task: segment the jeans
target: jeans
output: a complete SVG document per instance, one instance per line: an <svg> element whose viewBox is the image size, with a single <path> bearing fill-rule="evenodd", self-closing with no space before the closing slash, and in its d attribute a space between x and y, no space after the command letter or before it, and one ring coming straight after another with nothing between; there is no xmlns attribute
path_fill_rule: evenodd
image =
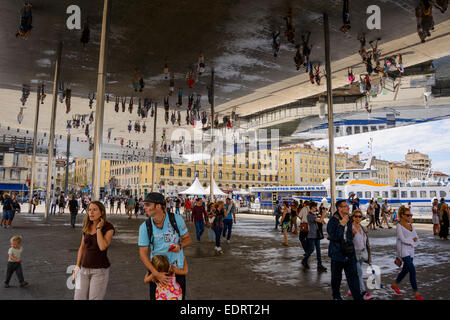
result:
<svg viewBox="0 0 450 320"><path fill-rule="evenodd" d="M184 275L176 275L176 282L180 285L182 292L182 300L185 300L186 286L186 276ZM156 292L156 283L152 282L149 283L150 296L150 300L156 300L155 294Z"/></svg>
<svg viewBox="0 0 450 320"><path fill-rule="evenodd" d="M378 214L376 211L375 216L375 220L376 226L380 226L381 225L379 217L380 215L379 211Z"/></svg>
<svg viewBox="0 0 450 320"><path fill-rule="evenodd" d="M20 283L22 283L24 282L24 278L22 270L21 263L17 262L13 262L9 261L7 265L7 272L6 277L5 284L9 284L11 278L14 272L16 272L17 277Z"/></svg>
<svg viewBox="0 0 450 320"><path fill-rule="evenodd" d="M322 266L321 254L320 247L320 239L318 238L309 238L308 241L308 249L303 259L303 260L307 262L309 257L311 256L314 251L314 247L316 249L317 261L317 267Z"/></svg>
<svg viewBox="0 0 450 320"><path fill-rule="evenodd" d="M340 287L342 279L342 271L344 270L346 277L348 285L352 294L353 300L362 300L362 297L360 289L358 274L356 263L356 259L352 258L345 262L343 262L331 259L331 282L333 298L334 299L342 300L340 292Z"/></svg>
<svg viewBox="0 0 450 320"><path fill-rule="evenodd" d="M300 232L299 235L299 239L301 243L303 249L305 253L306 254L308 250L308 240L307 238L308 232Z"/></svg>
<svg viewBox="0 0 450 320"><path fill-rule="evenodd" d="M403 262L403 266L401 271L398 275L396 281L396 283L400 283L409 272L410 275L410 281L413 291L417 292L418 290L416 279L416 272L415 267L413 263L413 259L411 256L407 256L402 258Z"/></svg>
<svg viewBox="0 0 450 320"><path fill-rule="evenodd" d="M77 213L71 213L71 226L74 227L75 227Z"/></svg>
<svg viewBox="0 0 450 320"><path fill-rule="evenodd" d="M363 273L362 266L364 262L362 261L357 261L357 269L359 280L360 287L361 293L367 292L366 291L363 278Z"/></svg>
<svg viewBox="0 0 450 320"><path fill-rule="evenodd" d="M278 214L276 215L275 216L275 229L278 229L279 224L279 220L282 215Z"/></svg>
<svg viewBox="0 0 450 320"><path fill-rule="evenodd" d="M51 214L55 215L56 213L56 204L52 204L51 206L51 210L50 214Z"/></svg>
<svg viewBox="0 0 450 320"><path fill-rule="evenodd" d="M223 222L224 223L223 234L224 237L227 235L227 240L230 240L232 231L233 221L232 219L224 219ZM228 230L228 234L227 234L227 230Z"/></svg>
<svg viewBox="0 0 450 320"><path fill-rule="evenodd" d="M196 233L197 241L200 242L200 238L204 231L204 221L196 221L195 223Z"/></svg>
<svg viewBox="0 0 450 320"><path fill-rule="evenodd" d="M75 280L75 289L74 300L103 300L104 296L105 296L109 278L109 268L97 268L99 269L87 268L81 267L81 268L76 275Z"/></svg>
<svg viewBox="0 0 450 320"><path fill-rule="evenodd" d="M215 241L215 235L214 230L210 227L211 228L207 228L208 238L208 240Z"/></svg>
<svg viewBox="0 0 450 320"><path fill-rule="evenodd" d="M215 238L216 242L216 247L220 247L220 243L221 235L223 229L219 228L213 228L213 230L215 234L216 240Z"/></svg>
<svg viewBox="0 0 450 320"><path fill-rule="evenodd" d="M176 207L175 210L175 214L181 215L180 214L180 208Z"/></svg>

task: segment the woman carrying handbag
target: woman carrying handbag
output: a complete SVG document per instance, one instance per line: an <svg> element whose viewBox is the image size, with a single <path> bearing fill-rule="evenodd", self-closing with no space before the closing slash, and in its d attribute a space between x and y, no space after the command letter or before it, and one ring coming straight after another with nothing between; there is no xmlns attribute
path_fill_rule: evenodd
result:
<svg viewBox="0 0 450 320"><path fill-rule="evenodd" d="M414 227L412 224L412 215L409 209L404 206L401 206L398 212L400 221L397 225L397 257L395 261L396 265L400 267L403 263L403 268L396 278L395 282L391 285L391 289L398 295L404 294L399 289L399 284L405 277L409 273L411 285L415 295L415 300L423 300L423 298L418 291L416 276L416 270L413 261L415 248L419 242L418 236Z"/></svg>
<svg viewBox="0 0 450 320"><path fill-rule="evenodd" d="M352 224L353 242L355 249L356 258L357 262L357 268L360 286L362 296L364 300L370 300L374 298L371 295L365 288L363 277L363 271L362 267L364 262L370 264L371 264L371 256L370 245L367 231L361 224L363 216L362 212L359 210L355 210L352 214L352 218L353 222ZM348 295L351 295L350 290Z"/></svg>
<svg viewBox="0 0 450 320"><path fill-rule="evenodd" d="M221 235L223 230L223 220L225 213L224 207L224 203L223 201L219 201L216 203L216 207L214 215L215 215L214 221L212 222L211 227L213 230L215 234L216 239L216 243L215 250L220 253L223 253L223 251L220 244Z"/></svg>

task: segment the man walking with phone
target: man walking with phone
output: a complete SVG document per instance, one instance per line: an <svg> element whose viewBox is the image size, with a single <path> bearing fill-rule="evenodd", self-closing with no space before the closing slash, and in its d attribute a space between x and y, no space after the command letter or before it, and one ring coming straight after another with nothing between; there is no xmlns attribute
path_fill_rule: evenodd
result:
<svg viewBox="0 0 450 320"><path fill-rule="evenodd" d="M330 240L328 254L331 259L331 282L333 298L335 300L342 300L340 289L342 278L342 271L344 270L351 293L354 300L362 300L363 298L360 292L359 280L357 270L355 249L353 244L352 221L349 217L349 212L350 208L346 200L340 200L336 202L336 208L337 210L328 223L327 227L327 231Z"/></svg>

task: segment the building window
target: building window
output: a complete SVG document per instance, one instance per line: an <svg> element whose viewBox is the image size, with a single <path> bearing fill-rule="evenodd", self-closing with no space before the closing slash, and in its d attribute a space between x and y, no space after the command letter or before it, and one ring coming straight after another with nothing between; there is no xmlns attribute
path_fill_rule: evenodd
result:
<svg viewBox="0 0 450 320"><path fill-rule="evenodd" d="M184 170L180 169L178 171L178 176L181 177L182 177L183 173L182 175L183 171Z"/></svg>
<svg viewBox="0 0 450 320"><path fill-rule="evenodd" d="M13 162L13 166L18 166L19 164L19 155L18 153L14 153Z"/></svg>
<svg viewBox="0 0 450 320"><path fill-rule="evenodd" d="M232 180L235 180L236 178L236 173L234 170L232 173Z"/></svg>
<svg viewBox="0 0 450 320"><path fill-rule="evenodd" d="M222 179L222 172L220 169L219 171L218 175L219 174L218 178L221 179Z"/></svg>
<svg viewBox="0 0 450 320"><path fill-rule="evenodd" d="M171 166L169 170L169 174L170 176L174 176L174 167Z"/></svg>
<svg viewBox="0 0 450 320"><path fill-rule="evenodd" d="M11 170L10 173L10 179L13 180L19 180L20 176L20 170Z"/></svg>
<svg viewBox="0 0 450 320"><path fill-rule="evenodd" d="M161 168L160 171L160 175L163 176L165 175L165 171L164 168Z"/></svg>
<svg viewBox="0 0 450 320"><path fill-rule="evenodd" d="M247 171L245 175L245 180L247 180L248 182L249 178L249 174Z"/></svg>
<svg viewBox="0 0 450 320"><path fill-rule="evenodd" d="M187 177L191 177L191 170L189 167L187 170Z"/></svg>
<svg viewBox="0 0 450 320"><path fill-rule="evenodd" d="M207 178L207 169L204 169L203 172L203 178Z"/></svg>

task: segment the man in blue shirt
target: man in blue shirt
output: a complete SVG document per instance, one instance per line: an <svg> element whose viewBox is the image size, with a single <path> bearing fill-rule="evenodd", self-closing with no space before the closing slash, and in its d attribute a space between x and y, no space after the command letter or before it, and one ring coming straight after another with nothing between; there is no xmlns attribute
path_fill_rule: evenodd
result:
<svg viewBox="0 0 450 320"><path fill-rule="evenodd" d="M158 272L151 262L154 255L162 255L166 256L171 264L181 269L184 265L184 258L183 249L191 243L190 235L183 219L180 215L175 215L171 213L166 213L166 202L164 198L160 193L153 192L148 194L144 202L144 210L150 221L152 230L152 240L149 239L146 222L142 223L139 230L139 238L138 242L140 259L152 275L159 281L164 284L168 283L169 279L167 274ZM176 280L179 284L183 293L183 301L185 298L186 282L185 275L177 275ZM150 300L155 300L156 283L150 282ZM169 214L174 216L174 221L179 232L177 232L169 218ZM152 251L149 256L149 246Z"/></svg>
<svg viewBox="0 0 450 320"><path fill-rule="evenodd" d="M226 198L225 211L225 216L223 220L224 227L222 236L227 238L227 243L230 243L231 234L232 230L233 222L236 223L236 218L235 211L236 211L234 203L232 202L230 198ZM227 235L227 231L228 229L228 233Z"/></svg>
<svg viewBox="0 0 450 320"><path fill-rule="evenodd" d="M328 255L331 259L331 282L333 297L334 300L342 300L340 292L340 288L342 277L342 271L344 270L348 284L354 300L362 300L362 296L360 292L360 288L356 262L356 254L353 244L352 221L349 217L349 206L345 200L339 200L336 204L336 212L329 221L327 225L327 231L330 240L329 245Z"/></svg>

